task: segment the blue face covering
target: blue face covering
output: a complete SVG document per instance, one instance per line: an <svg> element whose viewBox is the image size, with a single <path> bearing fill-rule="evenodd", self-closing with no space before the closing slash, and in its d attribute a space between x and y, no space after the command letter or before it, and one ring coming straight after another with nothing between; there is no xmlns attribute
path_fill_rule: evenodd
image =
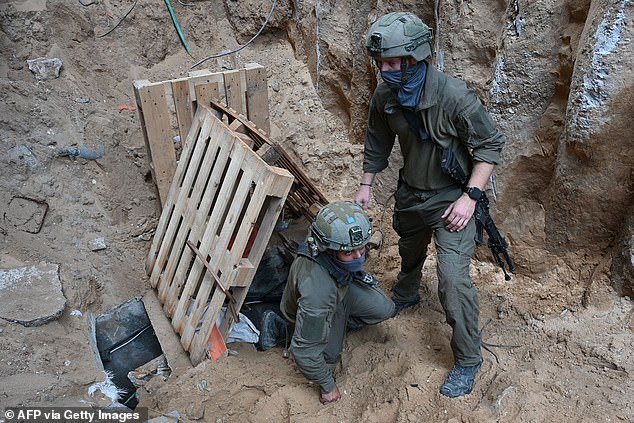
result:
<svg viewBox="0 0 634 423"><path fill-rule="evenodd" d="M365 258L365 254L358 258L350 261L343 261L336 259L333 255L333 259L336 264L343 269L349 272L357 272L362 270L364 266Z"/></svg>
<svg viewBox="0 0 634 423"><path fill-rule="evenodd" d="M414 107L418 104L423 88L426 75L426 61L421 61L413 65L408 67L406 73L406 78L405 83L402 82L402 70L381 71L381 77L392 90L396 92L399 103L405 107Z"/></svg>

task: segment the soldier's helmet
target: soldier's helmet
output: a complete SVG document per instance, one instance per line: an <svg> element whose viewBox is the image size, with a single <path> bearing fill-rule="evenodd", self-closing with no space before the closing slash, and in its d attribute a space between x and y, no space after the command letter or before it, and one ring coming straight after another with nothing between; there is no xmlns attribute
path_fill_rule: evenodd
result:
<svg viewBox="0 0 634 423"><path fill-rule="evenodd" d="M432 42L433 38L432 31L419 17L407 12L392 12L381 17L375 22L371 26L367 34L366 41L366 47L369 55L374 58L379 59L402 57L411 57L418 61L423 60L431 56L433 51Z"/></svg>
<svg viewBox="0 0 634 423"><path fill-rule="evenodd" d="M372 234L372 229L371 220L361 206L356 203L349 201L338 201L329 204L320 209L310 227L310 232L309 236L312 236L319 251L324 251L328 249L336 251L350 251L365 246L368 242Z"/></svg>

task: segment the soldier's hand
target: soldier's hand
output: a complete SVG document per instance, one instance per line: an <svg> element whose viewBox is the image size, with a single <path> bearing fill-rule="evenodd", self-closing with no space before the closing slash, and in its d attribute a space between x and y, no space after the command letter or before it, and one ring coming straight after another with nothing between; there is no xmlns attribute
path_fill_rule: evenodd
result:
<svg viewBox="0 0 634 423"><path fill-rule="evenodd" d="M335 388L330 392L321 394L320 399L321 404L326 404L335 402L341 398L341 395L339 390L337 386L335 386Z"/></svg>
<svg viewBox="0 0 634 423"><path fill-rule="evenodd" d="M361 205L362 209L367 211L369 204L371 193L371 186L361 185L356 194L355 198L355 202Z"/></svg>
<svg viewBox="0 0 634 423"><path fill-rule="evenodd" d="M452 232L457 232L461 231L466 227L474 212L475 211L476 201L472 199L465 194L462 194L455 202L450 205L441 217L445 222L447 229Z"/></svg>

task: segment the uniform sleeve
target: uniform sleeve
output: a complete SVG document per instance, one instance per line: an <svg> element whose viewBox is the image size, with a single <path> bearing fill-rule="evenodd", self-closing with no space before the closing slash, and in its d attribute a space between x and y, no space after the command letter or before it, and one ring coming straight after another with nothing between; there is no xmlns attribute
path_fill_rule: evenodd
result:
<svg viewBox="0 0 634 423"><path fill-rule="evenodd" d="M385 169L388 165L388 160L394 144L395 138L395 134L390 128L386 120L381 106L378 105L376 93L372 98L369 109L368 118L368 126L364 146L364 156L363 169L364 173L378 173Z"/></svg>
<svg viewBox="0 0 634 423"><path fill-rule="evenodd" d="M473 159L476 161L485 162L498 165L500 161L501 152L506 140L505 136L501 132L497 127L491 116L472 89L467 89L460 108L456 116L456 128L460 138L463 143L472 150Z"/></svg>
<svg viewBox="0 0 634 423"><path fill-rule="evenodd" d="M329 337L331 320L336 306L337 298L337 290L335 285L325 271L323 272L299 272L297 284L299 292L299 297L295 328L291 343L291 349L295 361L301 373L309 380L319 385L323 394L332 391L336 385L332 372L326 364L324 353Z"/></svg>

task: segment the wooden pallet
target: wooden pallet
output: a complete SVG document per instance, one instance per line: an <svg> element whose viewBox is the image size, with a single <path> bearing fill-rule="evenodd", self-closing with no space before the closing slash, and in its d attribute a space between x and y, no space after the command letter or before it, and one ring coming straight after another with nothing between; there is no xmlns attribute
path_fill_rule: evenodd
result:
<svg viewBox="0 0 634 423"><path fill-rule="evenodd" d="M212 98L219 99L230 107L245 115L262 130L269 133L269 122L268 95L266 72L263 66L256 64L249 64L242 69L213 73L207 70L192 72L189 77L153 83L147 80L134 80L134 88L138 112L150 160L153 178L157 186L161 204L164 205L175 170L178 152L176 147L183 144L175 143L178 139L185 141L198 105L209 105Z"/></svg>
<svg viewBox="0 0 634 423"><path fill-rule="evenodd" d="M246 135L254 150L269 164L281 167L290 171L296 177L287 199L286 205L295 215L304 215L310 222L315 216L319 209L329 202L324 195L289 154L283 148L273 141L251 121L245 116L218 100L211 99L211 107L222 115L222 120L226 119L230 128Z"/></svg>
<svg viewBox="0 0 634 423"><path fill-rule="evenodd" d="M191 362L195 365L204 359L208 341L226 299L230 297L233 311L240 309L283 206L293 181L293 175L284 169L269 166L207 107L199 105L194 117L169 190L146 263L146 270L166 313L180 337L183 348L190 353ZM220 330L225 341L234 318L232 313L225 313Z"/></svg>

